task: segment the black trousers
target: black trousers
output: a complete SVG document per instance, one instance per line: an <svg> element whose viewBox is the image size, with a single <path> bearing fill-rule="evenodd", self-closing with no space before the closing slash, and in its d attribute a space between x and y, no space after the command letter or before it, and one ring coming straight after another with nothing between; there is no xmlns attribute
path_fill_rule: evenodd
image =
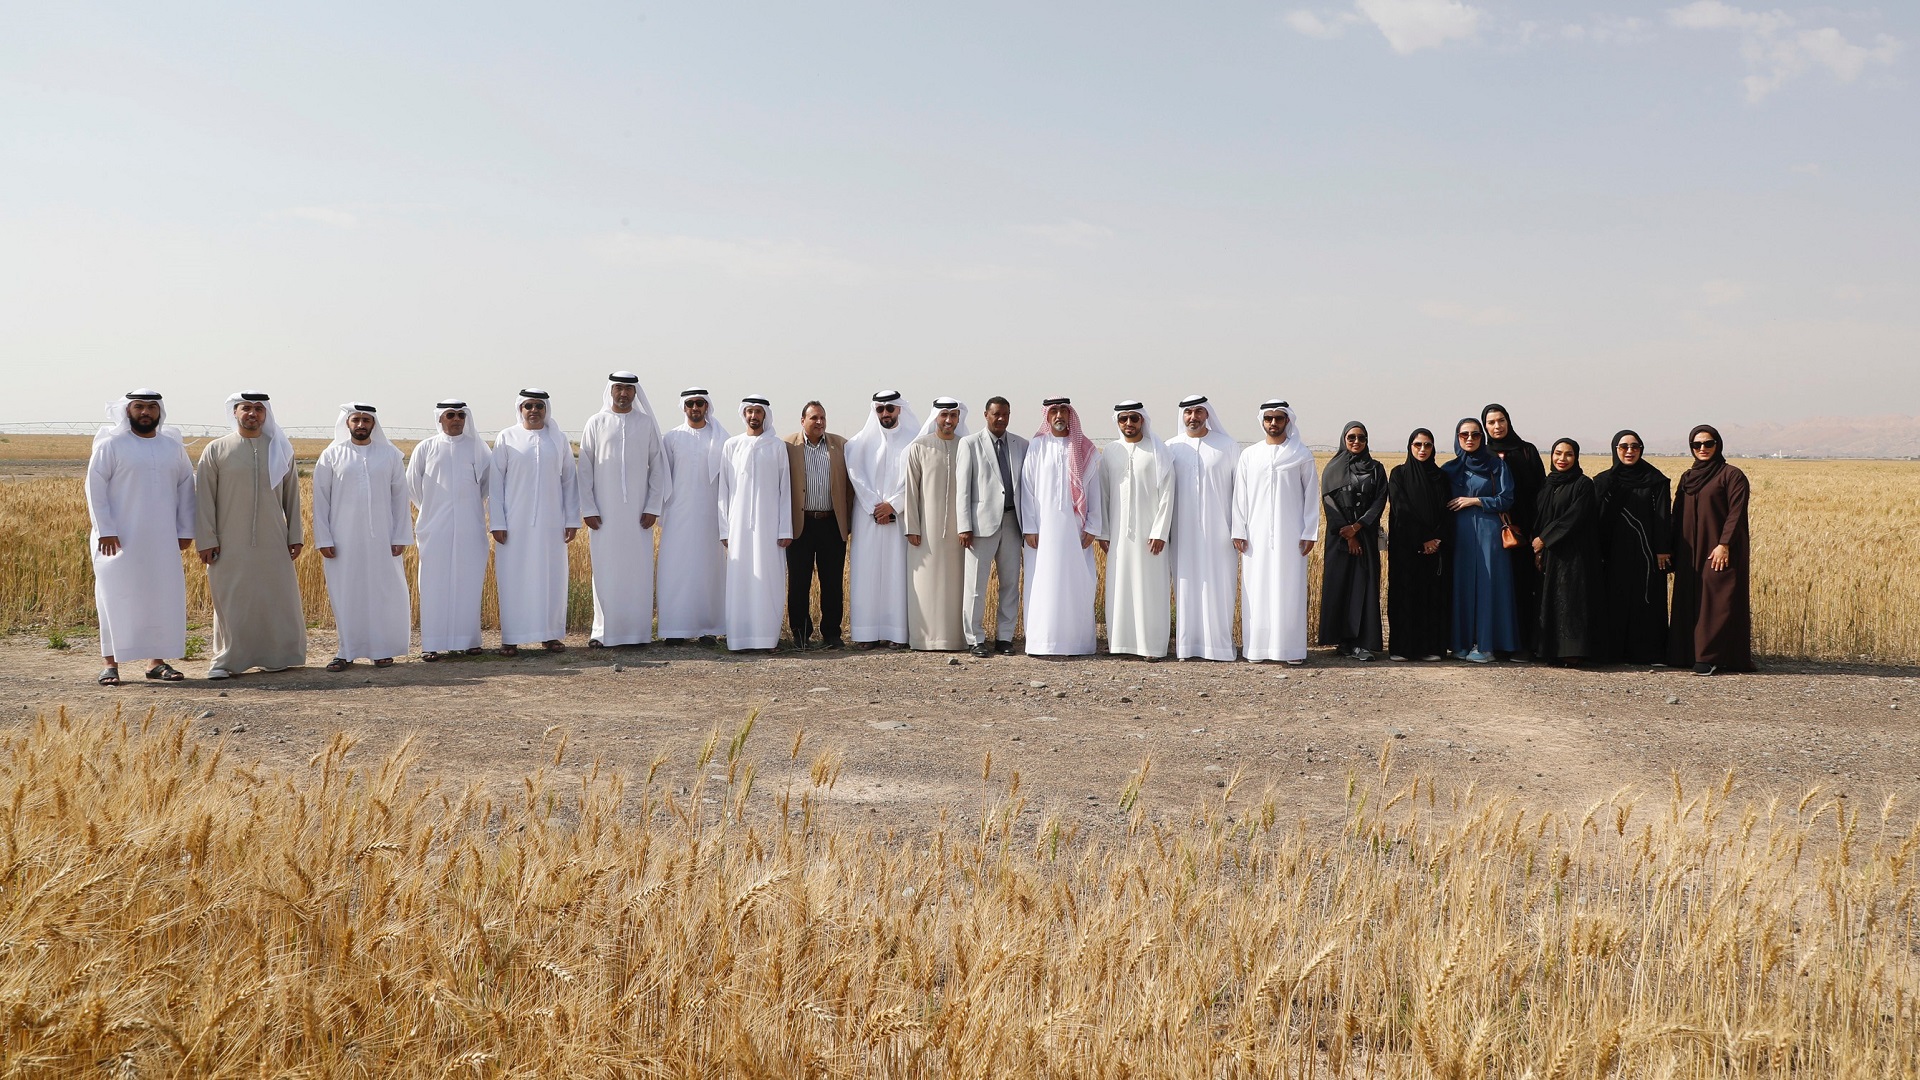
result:
<svg viewBox="0 0 1920 1080"><path fill-rule="evenodd" d="M811 588L816 569L820 584L821 607L818 626L823 642L838 642L842 635L844 573L847 543L841 535L835 518L830 515L819 518L805 516L799 534L786 549L789 625L794 643L799 644L810 640L815 628L811 602Z"/></svg>

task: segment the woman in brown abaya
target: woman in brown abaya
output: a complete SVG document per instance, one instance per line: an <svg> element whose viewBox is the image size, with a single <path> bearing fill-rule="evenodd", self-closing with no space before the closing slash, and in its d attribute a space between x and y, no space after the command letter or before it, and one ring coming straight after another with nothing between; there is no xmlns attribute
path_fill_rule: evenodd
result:
<svg viewBox="0 0 1920 1080"><path fill-rule="evenodd" d="M1692 666L1695 675L1710 676L1720 671L1752 671L1749 586L1750 554L1748 519L1749 482L1741 470L1726 462L1719 432L1709 424L1695 427L1688 438L1694 465L1680 476L1671 518L1671 547L1675 578L1669 645L1669 662L1675 666Z"/></svg>

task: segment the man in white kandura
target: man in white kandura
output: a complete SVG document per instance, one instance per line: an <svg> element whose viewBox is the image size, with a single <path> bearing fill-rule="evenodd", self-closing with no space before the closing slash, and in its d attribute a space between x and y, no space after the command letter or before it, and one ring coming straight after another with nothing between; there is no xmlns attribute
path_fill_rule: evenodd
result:
<svg viewBox="0 0 1920 1080"><path fill-rule="evenodd" d="M312 506L315 545L324 560L323 569L338 638L335 657L325 667L330 672L346 671L356 658L372 659L375 667L387 668L410 648L412 612L402 556L414 538L405 460L381 430L375 406L362 403L341 405L333 442L321 453L314 467Z"/></svg>
<svg viewBox="0 0 1920 1080"><path fill-rule="evenodd" d="M576 464L569 441L549 408L549 395L542 389L522 389L515 409L520 422L499 432L492 451L491 520L503 656L516 656L520 644L540 642L548 652L564 651L568 595L568 545L574 540L580 522Z"/></svg>
<svg viewBox="0 0 1920 1080"><path fill-rule="evenodd" d="M1106 558L1106 617L1109 652L1159 660L1167 655L1170 632L1170 559L1165 552L1176 504L1172 459L1165 445L1151 432L1151 423L1142 401L1128 400L1113 407L1121 438L1106 445L1101 458L1106 529L1097 535Z"/></svg>
<svg viewBox="0 0 1920 1080"><path fill-rule="evenodd" d="M680 392L684 422L662 436L671 487L661 513L658 556L658 626L660 637L670 644L695 638L710 646L725 632L726 552L719 531L719 478L724 465L724 446L730 434L710 413L710 398L706 389L695 387Z"/></svg>
<svg viewBox="0 0 1920 1080"><path fill-rule="evenodd" d="M582 521L589 530L593 581L594 615L589 648L646 644L652 640L654 601L654 526L665 505L671 483L663 443L652 409L635 373L620 370L609 375L602 410L586 421L577 468Z"/></svg>
<svg viewBox="0 0 1920 1080"><path fill-rule="evenodd" d="M966 637L972 655L984 658L995 652L1011 653L1020 604L1024 545L1018 510L1019 485L1028 446L1026 438L1009 433L1010 403L1002 396L989 397L983 412L985 430L961 439L956 482L956 505L966 576L963 609ZM991 573L998 575L998 597L995 639L990 643L983 620Z"/></svg>
<svg viewBox="0 0 1920 1080"><path fill-rule="evenodd" d="M1307 557L1317 541L1320 521L1317 468L1298 426L1296 417L1286 401L1269 400L1259 407L1264 440L1242 452L1236 471L1233 523L1233 544L1242 557L1242 641L1246 660L1303 663L1307 653Z"/></svg>
<svg viewBox="0 0 1920 1080"><path fill-rule="evenodd" d="M481 654L481 603L488 556L487 501L492 453L479 435L478 423L464 400L449 397L434 406L438 433L417 443L408 461L407 475L411 498L418 511L415 528L418 553L417 586L419 600L422 661L437 662L444 653Z"/></svg>
<svg viewBox="0 0 1920 1080"><path fill-rule="evenodd" d="M207 569L214 610L214 654L207 678L225 679L257 666L274 673L306 662L306 619L294 563L304 548L300 479L293 467L292 442L275 420L268 394L242 391L226 399L235 431L206 445L196 468L196 549Z"/></svg>
<svg viewBox="0 0 1920 1080"><path fill-rule="evenodd" d="M845 444L845 461L855 497L849 555L849 630L857 648L869 649L885 642L903 647L907 641L907 598L906 539L898 514L903 499L906 449L917 436L919 421L899 391L883 390L872 395L872 411L862 430Z"/></svg>
<svg viewBox="0 0 1920 1080"><path fill-rule="evenodd" d="M718 494L720 540L727 550L726 605L726 634L729 651L773 650L778 647L786 599L786 562L783 550L792 543L793 529L789 464L786 444L775 436L767 397L751 394L741 400L741 415L747 430L725 442Z"/></svg>
<svg viewBox="0 0 1920 1080"><path fill-rule="evenodd" d="M1045 398L1046 423L1029 442L1020 487L1020 518L1031 561L1027 579L1025 610L1026 652L1030 655L1084 655L1096 652L1095 604L1097 573L1092 546L1096 535L1104 531L1103 493L1099 470L1100 451L1082 430L1076 411L1067 397Z"/></svg>
<svg viewBox="0 0 1920 1080"><path fill-rule="evenodd" d="M908 643L915 650L956 651L967 647L963 619L964 561L957 530L956 481L959 439L965 436L965 406L955 398L934 398L934 413L908 449L901 519L909 546Z"/></svg>
<svg viewBox="0 0 1920 1080"><path fill-rule="evenodd" d="M175 682L185 677L166 661L185 652L186 592L180 553L189 547L195 534L195 474L178 429L165 425L165 406L159 391L142 388L106 405L109 423L94 438L84 484L92 528L89 536L103 664L99 685L120 685L119 656L147 659L146 679Z"/></svg>
<svg viewBox="0 0 1920 1080"><path fill-rule="evenodd" d="M1166 441L1176 476L1175 518L1169 545L1174 583L1175 655L1180 659L1235 660L1234 615L1240 562L1232 540L1234 475L1241 450L1222 426L1206 395L1192 395L1181 400L1182 434Z"/></svg>

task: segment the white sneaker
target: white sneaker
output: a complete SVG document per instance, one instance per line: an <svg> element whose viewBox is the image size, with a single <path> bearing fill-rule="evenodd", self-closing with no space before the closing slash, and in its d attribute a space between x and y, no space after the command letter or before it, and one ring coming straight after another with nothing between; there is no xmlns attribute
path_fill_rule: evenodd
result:
<svg viewBox="0 0 1920 1080"><path fill-rule="evenodd" d="M1284 662L1289 666L1300 666L1304 664L1304 659L1289 659Z"/></svg>
<svg viewBox="0 0 1920 1080"><path fill-rule="evenodd" d="M231 674L227 669L216 667L209 670L206 677L209 680L225 680L231 678Z"/></svg>
<svg viewBox="0 0 1920 1080"><path fill-rule="evenodd" d="M1390 661L1397 662L1407 662L1407 657L1397 654L1390 653L1388 657Z"/></svg>

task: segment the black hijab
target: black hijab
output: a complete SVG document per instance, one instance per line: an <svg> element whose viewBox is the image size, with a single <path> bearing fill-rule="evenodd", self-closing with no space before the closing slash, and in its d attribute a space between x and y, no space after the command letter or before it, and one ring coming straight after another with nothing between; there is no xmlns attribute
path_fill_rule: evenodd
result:
<svg viewBox="0 0 1920 1080"><path fill-rule="evenodd" d="M1550 486L1559 487L1573 483L1584 476L1580 461L1580 447L1577 441L1570 438L1561 438L1551 445L1554 449L1563 444L1571 446L1574 454L1574 460L1572 468L1563 471L1548 467L1547 482Z"/></svg>
<svg viewBox="0 0 1920 1080"><path fill-rule="evenodd" d="M1487 431L1486 419L1491 412L1500 411L1508 420L1508 435L1500 439L1495 439L1489 434L1484 435L1483 440L1485 447L1499 455L1527 444L1513 426L1511 414L1503 404L1491 403L1483 407L1480 417L1483 433Z"/></svg>
<svg viewBox="0 0 1920 1080"><path fill-rule="evenodd" d="M1645 440L1633 429L1623 429L1613 435L1611 442L1612 466L1604 475L1611 476L1611 482L1633 488L1657 489L1669 480L1665 474L1646 460ZM1624 464L1619 453L1619 443L1630 434L1642 443L1641 460L1632 465Z"/></svg>
<svg viewBox="0 0 1920 1080"><path fill-rule="evenodd" d="M1366 426L1358 421L1350 421L1342 429L1339 447L1323 470L1321 481L1321 495L1329 495L1348 487L1364 489L1370 479L1376 484L1383 478L1384 470L1371 456L1370 447L1357 453L1346 450L1346 436L1356 429L1367 435Z"/></svg>
<svg viewBox="0 0 1920 1080"><path fill-rule="evenodd" d="M1695 458L1690 469L1683 473L1679 481L1681 490L1688 495L1695 495L1725 467L1724 442L1716 428L1710 425L1702 424L1693 428L1688 437L1688 449L1691 456L1693 441L1702 433L1711 435L1715 442L1713 456L1705 462Z"/></svg>
<svg viewBox="0 0 1920 1080"><path fill-rule="evenodd" d="M1395 468L1389 482L1393 500L1391 506L1397 529L1401 520L1408 521L1420 535L1438 535L1447 519L1446 504L1451 497L1451 482L1437 462L1437 442L1429 428L1416 428L1408 437L1405 463ZM1435 453L1424 462L1416 458L1412 450L1412 442L1422 434L1435 444Z"/></svg>

